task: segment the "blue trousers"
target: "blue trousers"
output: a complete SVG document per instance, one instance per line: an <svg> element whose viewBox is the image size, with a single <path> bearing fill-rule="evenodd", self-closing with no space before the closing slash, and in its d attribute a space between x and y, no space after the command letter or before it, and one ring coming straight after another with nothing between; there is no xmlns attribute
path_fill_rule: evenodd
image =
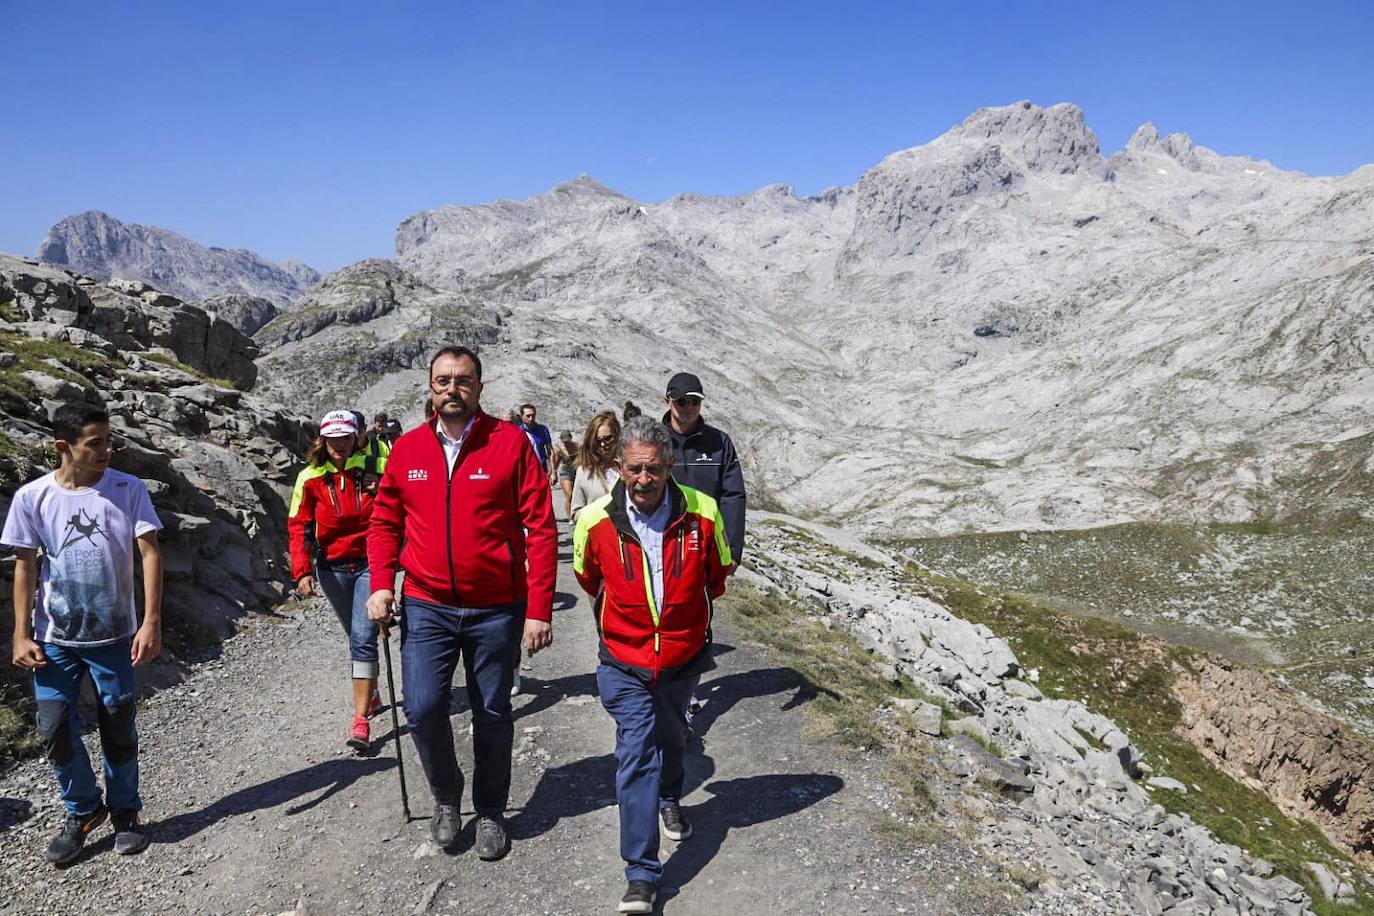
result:
<svg viewBox="0 0 1374 916"><path fill-rule="evenodd" d="M352 677L376 679L379 671L378 628L368 617L365 605L370 593L370 574L365 560L329 560L317 557L315 568L316 579L349 638L350 656L352 663Z"/></svg>
<svg viewBox="0 0 1374 916"><path fill-rule="evenodd" d="M663 872L659 857L659 807L680 801L684 781L683 754L686 738L686 709L696 677L661 680L652 687L635 676L603 663L597 670L597 684L602 703L617 725L615 754L617 762L616 786L620 824L620 854L626 865L626 879L658 883Z"/></svg>
<svg viewBox="0 0 1374 916"><path fill-rule="evenodd" d="M135 723L136 702L130 638L102 646L77 648L40 642L48 663L34 671L34 680L38 731L44 743L46 754L58 781L62 800L69 815L88 815L102 805L102 795L81 737L81 725L77 711L82 682L87 675L91 676L98 699L98 721L102 750L106 804L116 811L137 811L143 807L138 791L138 744Z"/></svg>
<svg viewBox="0 0 1374 916"><path fill-rule="evenodd" d="M463 791L463 776L457 762L449 710L450 685L461 658L473 723L473 804L479 815L495 816L504 811L509 798L513 733L511 702L515 652L523 630L525 607L524 602L488 608L457 608L404 597L400 628L405 713L423 770L437 803L458 805Z"/></svg>

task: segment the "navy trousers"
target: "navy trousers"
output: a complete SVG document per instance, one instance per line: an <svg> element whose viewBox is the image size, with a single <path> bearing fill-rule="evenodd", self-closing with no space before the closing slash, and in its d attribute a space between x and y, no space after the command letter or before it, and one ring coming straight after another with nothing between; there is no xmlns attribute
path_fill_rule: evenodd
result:
<svg viewBox="0 0 1374 916"><path fill-rule="evenodd" d="M603 663L597 668L597 683L602 703L617 725L615 754L617 762L616 786L620 823L620 849L627 881L642 880L658 884L663 868L659 858L659 807L679 802L684 784L683 758L687 729L685 713L696 677L665 680L651 686L633 675Z"/></svg>
<svg viewBox="0 0 1374 916"><path fill-rule="evenodd" d="M523 631L525 603L485 608L456 608L404 597L400 628L405 713L423 770L437 803L459 805L463 788L463 775L458 765L449 713L450 686L460 658L464 667L469 703L473 719L473 803L478 814L492 816L503 813L509 798L513 736L511 701L514 651Z"/></svg>

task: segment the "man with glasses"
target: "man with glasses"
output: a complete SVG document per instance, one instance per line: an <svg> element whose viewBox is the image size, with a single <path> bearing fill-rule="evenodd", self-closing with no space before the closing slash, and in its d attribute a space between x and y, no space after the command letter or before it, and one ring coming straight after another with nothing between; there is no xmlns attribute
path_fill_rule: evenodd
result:
<svg viewBox="0 0 1374 916"><path fill-rule="evenodd" d="M716 500L724 519L732 555L738 563L743 551L746 509L746 492L741 466L731 439L727 434L702 420L703 388L698 376L680 371L669 380L665 398L667 410L662 421L671 433L675 453L672 475L678 483L700 491Z"/></svg>
<svg viewBox="0 0 1374 916"><path fill-rule="evenodd" d="M513 733L511 694L519 645L531 655L553 644L551 623L557 556L552 500L544 472L521 429L493 418L480 409L482 363L472 350L457 346L440 349L430 366L432 418L399 438L390 455L374 503L367 547L373 592L367 603L369 617L385 630L392 621L397 568L405 572L400 622L405 714L436 805L431 831L437 844L448 850L457 842L463 778L456 759L449 715L449 687L461 656L473 720L473 801L477 816L476 851L481 860L499 860L510 848L503 814L509 795Z"/></svg>
<svg viewBox="0 0 1374 916"><path fill-rule="evenodd" d="M704 390L698 376L680 371L669 380L665 400L668 411L663 418L664 425L668 427L674 448L672 475L677 482L706 494L716 500L723 518L732 556L737 567L743 552L746 509L746 494L742 469L730 437L701 418ZM688 695L685 714L690 736L692 715L701 707L694 682Z"/></svg>
<svg viewBox="0 0 1374 916"><path fill-rule="evenodd" d="M579 513L574 534L573 566L580 585L595 598L599 636L597 687L603 705L616 722L616 790L620 823L620 850L628 886L617 908L620 913L652 913L662 872L659 850L660 829L672 841L690 838L693 827L679 805L684 785L683 752L687 731L685 715L688 695L701 671L711 666L710 633L711 601L722 594L733 562L721 515L714 498L672 481L673 441L665 426L641 415L625 424L619 447L621 478L607 495L591 503Z"/></svg>

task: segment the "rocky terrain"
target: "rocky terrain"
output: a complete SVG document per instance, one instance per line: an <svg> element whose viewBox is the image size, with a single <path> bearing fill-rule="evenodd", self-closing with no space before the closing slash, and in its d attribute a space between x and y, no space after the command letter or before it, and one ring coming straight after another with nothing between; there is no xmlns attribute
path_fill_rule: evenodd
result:
<svg viewBox="0 0 1374 916"><path fill-rule="evenodd" d="M244 296L266 299L278 307L287 305L320 279L317 272L298 261L269 262L249 250L208 247L169 230L151 226L124 223L98 210L67 216L52 226L36 249L39 261L102 279L119 278L144 282L185 300L197 301L216 296Z"/></svg>
<svg viewBox="0 0 1374 916"><path fill-rule="evenodd" d="M257 377L255 344L221 319L135 281L100 281L0 254L0 513L6 510L14 488L51 468L50 410L60 403L75 399L101 404L110 414L118 441L113 466L145 479L164 527L162 537L170 669L153 679L176 678L177 653L218 642L247 612L268 610L282 600L289 585L284 520L289 489L311 430L302 420L248 392ZM26 701L6 691L10 715ZM8 594L11 565L6 562L0 586ZM11 620L0 621L0 635L8 634Z"/></svg>
<svg viewBox="0 0 1374 916"><path fill-rule="evenodd" d="M1374 864L1369 845L1374 777L1370 748L1254 671L1239 671L1200 655L1173 663L1166 645L1128 636L1135 658L1094 657L1093 637L1047 625L1048 611L1022 607L1014 613L1018 621L1035 614L1053 642L1048 651L1028 626L997 633L977 620L977 602L962 617L936 579L904 569L891 555L817 525L763 513L751 526L750 570L768 584L809 604L826 628L845 628L889 664L892 683L909 677L927 692L927 699L896 701L918 729L931 736L951 735L950 748L963 758L955 773L993 786L1016 801L983 820L979 838L987 849L1015 852L1057 884L1088 883L1123 913L1303 912L1308 902L1298 880L1318 890L1317 899L1374 909L1374 879L1355 863ZM1320 824L1331 844L1314 843L1299 824L1289 840L1269 797L1288 815ZM1188 759L1195 748L1253 794L1236 796L1229 783ZM1139 716L1142 702L1172 711L1170 716ZM1103 715L1123 712L1121 702L1137 708L1130 723ZM1028 667L1018 656L1017 644L1048 667ZM1247 848L1218 840L1219 822ZM1228 807L1239 798L1248 805L1243 814L1228 814L1220 796ZM1095 690L1099 676L1118 681L1112 690ZM1285 868L1256 855L1260 850L1279 857Z"/></svg>
<svg viewBox="0 0 1374 916"><path fill-rule="evenodd" d="M963 531L1061 529L1140 520L1220 522L1360 518L1371 427L1362 405L1371 387L1369 318L1374 296L1374 165L1334 179L1286 172L1260 160L1223 156L1145 124L1118 153L1104 155L1078 107L1024 103L980 110L931 142L889 155L853 184L805 198L778 184L734 199L683 194L658 204L633 201L584 175L527 200L435 209L412 215L396 231L396 262L362 261L300 302L301 318L225 315L303 373L384 343L380 355L342 373L349 395L416 409L401 392L415 389L411 336L438 304L464 313L427 330L473 338L503 367L495 401L537 400L555 425L576 427L591 411L627 399L656 404L665 377L681 367L700 370L710 397L708 413L729 427L749 457L757 492L787 510L873 532L933 535ZM112 243L134 230L87 213L56 226L39 254L105 273L115 250L178 252L156 263L165 288L206 296L219 277L281 306L314 280L298 271L296 287L271 293L247 288L254 270L181 254L191 242Z"/></svg>

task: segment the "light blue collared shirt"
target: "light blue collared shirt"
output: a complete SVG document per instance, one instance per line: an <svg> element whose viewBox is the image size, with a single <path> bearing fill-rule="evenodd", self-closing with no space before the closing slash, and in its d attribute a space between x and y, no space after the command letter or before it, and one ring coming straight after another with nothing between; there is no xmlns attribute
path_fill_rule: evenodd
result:
<svg viewBox="0 0 1374 916"><path fill-rule="evenodd" d="M660 505L648 514L642 513L635 505L627 489L625 497L627 513L630 524L644 551L651 573L655 605L661 608L663 592L663 536L670 521L671 501L666 485Z"/></svg>

